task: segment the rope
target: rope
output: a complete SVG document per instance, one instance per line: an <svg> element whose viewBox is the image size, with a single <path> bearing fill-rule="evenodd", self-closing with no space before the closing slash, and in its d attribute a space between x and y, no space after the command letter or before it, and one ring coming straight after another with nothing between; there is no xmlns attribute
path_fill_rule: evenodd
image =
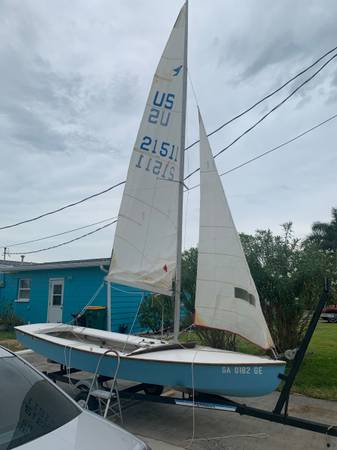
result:
<svg viewBox="0 0 337 450"><path fill-rule="evenodd" d="M72 348L70 345L69 347L65 345L64 348L64 355L66 371L68 378L68 382L71 386L72 384L72 383L70 375L70 371L71 357L71 352ZM67 363L67 359L66 350L67 348L69 348L69 360Z"/></svg>
<svg viewBox="0 0 337 450"><path fill-rule="evenodd" d="M104 281L98 288L95 292L91 298L88 302L76 316L68 322L65 323L71 325L75 320L83 315L87 307L91 305L97 297L100 292L104 286ZM63 323L62 325L64 325ZM85 328L84 326L83 328Z"/></svg>
<svg viewBox="0 0 337 450"><path fill-rule="evenodd" d="M75 345L69 346L65 345L64 348L64 354L65 364L66 374L68 378L68 382L70 385L74 385L74 384L71 379L71 358L72 350L77 347L83 344L78 344L77 346ZM67 356L66 351L68 347L69 351L68 356L68 362L67 360Z"/></svg>
<svg viewBox="0 0 337 450"><path fill-rule="evenodd" d="M63 323L58 324L55 328L57 329L61 329L68 325L73 325L74 321L78 318L84 313L86 308L92 304L100 292L104 285L104 283L102 283L95 292L91 298L88 302L77 315L77 316L72 318L70 321ZM64 354L65 358L66 368L67 370L68 365L70 366L71 354L71 349L77 347L73 345L72 347L65 346L64 349ZM80 331L75 332L73 328L69 330L72 335L81 340L84 342L84 340L81 335L86 327L82 327L82 330ZM68 348L70 349L69 354L69 364L68 363L67 365L66 350ZM70 371L68 375L70 385Z"/></svg>
<svg viewBox="0 0 337 450"><path fill-rule="evenodd" d="M133 293L138 293L136 294L144 293L145 295L145 291L141 291L137 290L133 291L125 290L121 288L117 288L116 286L112 285L111 284L111 288L118 291L128 294Z"/></svg>
<svg viewBox="0 0 337 450"><path fill-rule="evenodd" d="M136 321L140 310L140 308L143 302L145 296L145 292L143 292L142 295L142 297L139 303L134 319L126 340L124 344L122 352L124 353L130 336L131 334Z"/></svg>
<svg viewBox="0 0 337 450"><path fill-rule="evenodd" d="M187 70L188 77L191 87L193 95L194 100L197 108L199 108L199 106L196 93L189 70ZM198 141L195 142L184 149L186 150L194 146Z"/></svg>
<svg viewBox="0 0 337 450"><path fill-rule="evenodd" d="M195 439L195 430L196 432L195 425L195 389L194 370L194 364L196 356L197 356L198 350L196 351L191 364L191 371L192 391L192 437L190 440L190 446L192 446L193 442Z"/></svg>

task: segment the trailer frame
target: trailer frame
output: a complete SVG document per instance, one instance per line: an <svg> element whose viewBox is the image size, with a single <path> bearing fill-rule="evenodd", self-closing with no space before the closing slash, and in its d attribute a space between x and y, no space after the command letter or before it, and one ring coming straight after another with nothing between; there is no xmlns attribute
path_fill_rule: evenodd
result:
<svg viewBox="0 0 337 450"><path fill-rule="evenodd" d="M288 374L279 376L284 383L274 408L272 411L257 408L217 395L196 392L183 393L179 396L155 395L149 394L149 385L142 383L118 391L121 398L150 402L197 408L232 412L253 417L264 420L318 433L337 437L337 424L327 424L289 415L288 410L291 389L302 363L323 309L330 296L330 282L325 280L324 288L319 301L312 316L307 330L300 346L297 351ZM60 370L53 372L45 372L53 381L70 382L76 386L80 384L81 380L71 377L71 374L81 371L75 368L68 368L61 364ZM101 377L102 383L109 381L109 377Z"/></svg>

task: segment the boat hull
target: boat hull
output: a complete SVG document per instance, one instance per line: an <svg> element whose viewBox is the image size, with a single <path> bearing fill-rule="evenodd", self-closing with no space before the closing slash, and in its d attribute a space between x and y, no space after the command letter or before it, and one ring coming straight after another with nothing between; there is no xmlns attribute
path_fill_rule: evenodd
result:
<svg viewBox="0 0 337 450"><path fill-rule="evenodd" d="M206 363L165 360L158 358L156 352L142 356L129 356L120 354L120 363L117 378L143 383L179 387L212 394L246 397L253 396L263 396L275 390L280 382L279 374L284 373L285 365L279 362L264 364L261 357L261 363L239 364L226 364L225 360L219 363ZM117 365L117 357L112 354L105 355L95 352L94 348L87 350L76 348L76 345L64 345L46 340L37 335L31 335L16 329L18 340L26 347L60 364L85 371L95 372L99 362L99 374L111 377L115 376ZM168 358L171 356L167 350Z"/></svg>

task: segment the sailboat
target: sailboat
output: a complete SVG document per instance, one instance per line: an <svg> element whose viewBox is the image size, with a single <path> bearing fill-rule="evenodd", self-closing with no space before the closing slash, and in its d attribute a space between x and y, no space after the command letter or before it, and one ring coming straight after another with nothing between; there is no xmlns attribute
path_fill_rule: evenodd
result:
<svg viewBox="0 0 337 450"><path fill-rule="evenodd" d="M17 338L25 346L65 366L95 373L98 366L101 375L161 386L171 386L213 394L236 396L261 396L275 390L285 369L285 362L275 359L201 346L191 343L180 343L178 339L180 307L182 227L187 69L187 34L188 6L186 1L179 14L156 70L132 154L118 218L110 267L106 281L135 287L142 290L174 297L175 305L174 336L173 342L80 327L67 324L30 324L16 327ZM259 297L246 260L213 157L201 116L199 111L200 142L200 226L195 313L195 325L235 333L264 349L272 349L274 345L260 305Z"/></svg>

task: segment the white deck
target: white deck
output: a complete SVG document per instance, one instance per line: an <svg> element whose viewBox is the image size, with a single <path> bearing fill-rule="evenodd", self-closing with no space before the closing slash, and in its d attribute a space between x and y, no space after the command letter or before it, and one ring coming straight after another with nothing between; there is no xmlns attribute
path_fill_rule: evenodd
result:
<svg viewBox="0 0 337 450"><path fill-rule="evenodd" d="M35 324L16 327L17 330L40 339L68 348L75 348L82 351L91 352L98 354L104 354L110 346L102 347L89 342L85 342L81 340L81 335L119 343L126 343L135 345L140 347L140 350L144 348L154 348L167 342L156 339L151 339L142 337L86 328L60 324ZM160 351L156 351L138 355L136 350L132 355L119 351L120 357L144 360L154 360L162 362L168 362L219 365L286 365L283 361L269 359L269 358L234 352L206 347L198 346L188 349L183 347L180 349L171 349ZM67 339L50 335L47 333L58 332L62 331L69 332L74 332L74 339Z"/></svg>

